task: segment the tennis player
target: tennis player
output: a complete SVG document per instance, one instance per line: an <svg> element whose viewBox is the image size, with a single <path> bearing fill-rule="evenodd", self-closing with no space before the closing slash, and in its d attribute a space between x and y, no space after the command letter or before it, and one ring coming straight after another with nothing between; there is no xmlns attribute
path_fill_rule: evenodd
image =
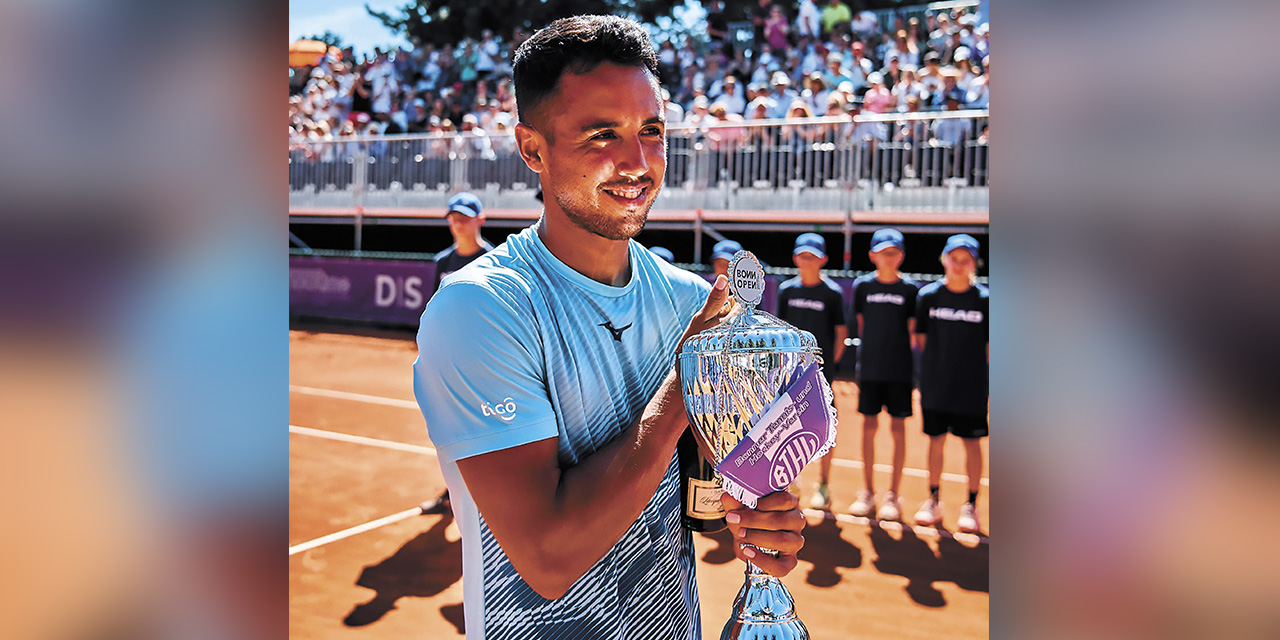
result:
<svg viewBox="0 0 1280 640"><path fill-rule="evenodd" d="M675 447L688 423L673 363L682 340L722 321L728 295L726 278L713 283L674 267L634 242L661 187L666 167L664 107L659 91L657 61L647 33L639 24L616 16L579 16L557 20L522 44L514 56L514 80L521 121L515 131L522 158L539 176L545 199L543 217L446 281L422 314L414 372L415 393L439 458L462 537L465 625L469 638L702 638L691 534L680 524L681 494ZM804 524L796 496L778 491L762 498L754 511L725 496L727 521L736 541L778 551L776 558L735 543L735 554L778 576L793 570Z"/></svg>

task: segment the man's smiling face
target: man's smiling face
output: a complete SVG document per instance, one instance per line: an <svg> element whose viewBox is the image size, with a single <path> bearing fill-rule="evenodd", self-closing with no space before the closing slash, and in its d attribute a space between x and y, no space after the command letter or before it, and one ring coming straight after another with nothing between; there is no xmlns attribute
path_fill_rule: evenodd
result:
<svg viewBox="0 0 1280 640"><path fill-rule="evenodd" d="M636 236L643 227L664 178L666 163L664 109L656 79L642 67L603 63L583 74L565 73L558 82L557 91L539 106L533 125L545 140L541 150L546 194L552 197L547 207L558 207L574 225L610 240L624 240Z"/></svg>

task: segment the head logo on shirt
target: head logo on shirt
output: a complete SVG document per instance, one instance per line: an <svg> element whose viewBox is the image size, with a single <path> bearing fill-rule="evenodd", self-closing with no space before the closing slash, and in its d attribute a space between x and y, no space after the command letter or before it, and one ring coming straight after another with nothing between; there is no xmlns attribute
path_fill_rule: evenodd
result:
<svg viewBox="0 0 1280 640"><path fill-rule="evenodd" d="M511 397L507 397L502 401L493 406L486 402L482 403L481 407L483 416L495 416L504 421L508 422L515 418L516 406Z"/></svg>
<svg viewBox="0 0 1280 640"><path fill-rule="evenodd" d="M622 332L631 327L633 323L619 328L613 328L611 321L607 321L604 323L597 325L606 328L617 342L622 342Z"/></svg>
<svg viewBox="0 0 1280 640"><path fill-rule="evenodd" d="M961 310L945 307L937 307L929 309L929 317L950 321L955 321L971 323L979 323L983 322L984 315L981 311L975 310Z"/></svg>

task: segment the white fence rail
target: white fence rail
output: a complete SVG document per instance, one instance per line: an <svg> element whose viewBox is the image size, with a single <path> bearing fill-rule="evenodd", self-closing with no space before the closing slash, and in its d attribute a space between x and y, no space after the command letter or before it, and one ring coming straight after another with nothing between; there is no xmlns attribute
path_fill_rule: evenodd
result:
<svg viewBox="0 0 1280 640"><path fill-rule="evenodd" d="M786 120L759 120L698 126L679 124L668 127L667 173L655 209L889 211L987 211L989 198L988 110L859 116L855 121L843 116ZM290 144L289 161L290 212L323 209L415 209L443 207L451 194L463 189L478 193L488 207L524 209L536 207L537 175L527 168L516 150L514 137L451 133L342 138Z"/></svg>

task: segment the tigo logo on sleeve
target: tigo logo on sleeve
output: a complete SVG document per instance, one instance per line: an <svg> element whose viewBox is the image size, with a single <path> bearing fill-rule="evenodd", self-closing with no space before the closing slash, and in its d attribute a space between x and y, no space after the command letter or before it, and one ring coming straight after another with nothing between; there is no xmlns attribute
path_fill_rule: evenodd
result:
<svg viewBox="0 0 1280 640"><path fill-rule="evenodd" d="M514 417L516 410L516 406L511 397L507 397L502 401L492 406L486 402L482 403L481 407L483 416L495 416L506 422L511 421Z"/></svg>

